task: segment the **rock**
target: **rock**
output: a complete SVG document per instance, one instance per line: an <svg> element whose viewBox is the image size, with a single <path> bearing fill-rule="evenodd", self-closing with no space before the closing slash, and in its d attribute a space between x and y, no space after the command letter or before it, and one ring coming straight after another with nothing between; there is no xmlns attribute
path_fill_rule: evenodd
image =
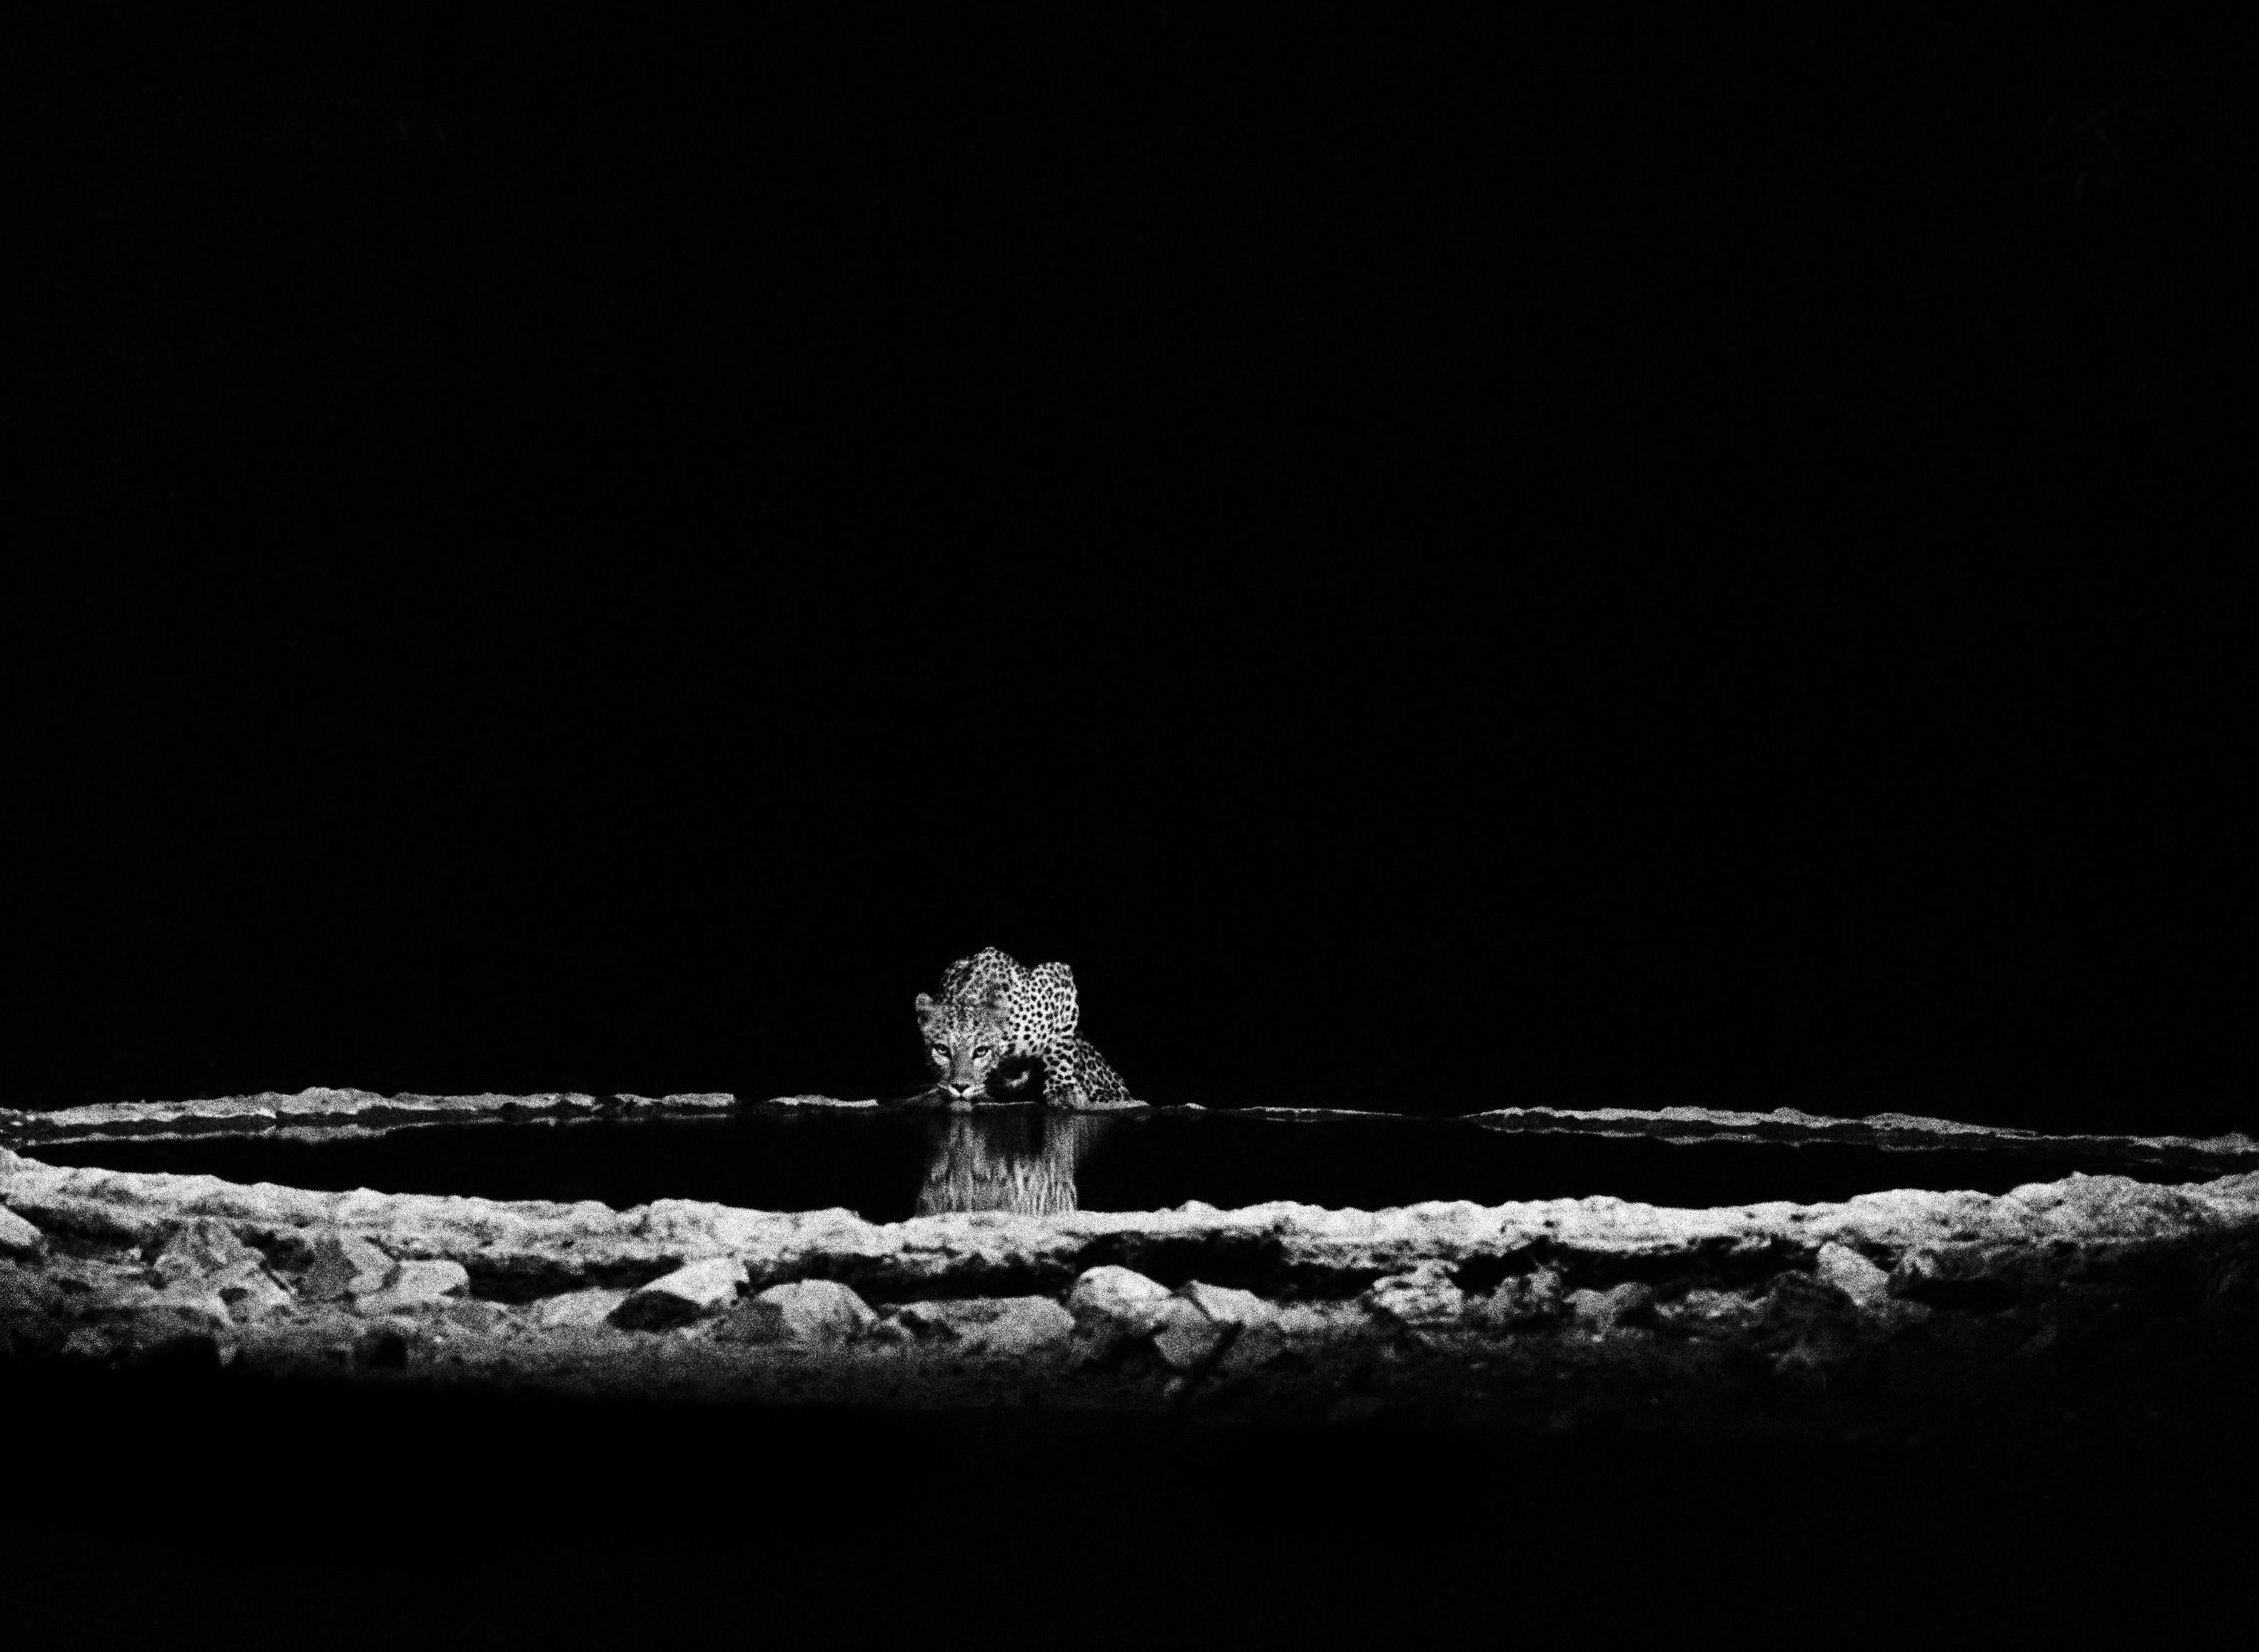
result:
<svg viewBox="0 0 2259 1652"><path fill-rule="evenodd" d="M1190 1300L1172 1295L1162 1311L1161 1321L1152 1334L1153 1346L1170 1366L1180 1371L1196 1371L1209 1361L1236 1328L1217 1322Z"/></svg>
<svg viewBox="0 0 2259 1652"><path fill-rule="evenodd" d="M1211 1317L1194 1298L1172 1292L1154 1280L1125 1268L1108 1264L1084 1271L1070 1292L1066 1307L1092 1356L1150 1335L1164 1360L1179 1371L1196 1370L1212 1357L1236 1326ZM1244 1297L1244 1292L1222 1292L1221 1287L1202 1287L1221 1292L1217 1300L1226 1312L1234 1311L1226 1299Z"/></svg>
<svg viewBox="0 0 2259 1652"><path fill-rule="evenodd" d="M262 1261L254 1258L240 1264L203 1283L224 1304L227 1315L238 1323L248 1322L294 1302L294 1293L268 1272Z"/></svg>
<svg viewBox="0 0 2259 1652"><path fill-rule="evenodd" d="M1179 1289L1176 1295L1192 1302L1216 1323L1239 1327L1243 1331L1258 1325L1272 1323L1278 1319L1276 1307L1253 1292L1193 1281Z"/></svg>
<svg viewBox="0 0 2259 1652"><path fill-rule="evenodd" d="M1581 1290L1571 1292L1566 1300L1569 1310L1581 1328L1600 1335L1629 1326L1643 1323L1652 1319L1657 1298L1653 1286L1641 1282L1627 1282L1605 1292Z"/></svg>
<svg viewBox="0 0 2259 1652"><path fill-rule="evenodd" d="M220 1331L230 1326L233 1318L229 1302L222 1297L210 1280L189 1279L162 1288L138 1307L153 1310L157 1323L177 1323L199 1330Z"/></svg>
<svg viewBox="0 0 2259 1652"><path fill-rule="evenodd" d="M719 1340L739 1342L786 1342L822 1345L834 1344L866 1335L876 1327L879 1318L854 1291L832 1280L804 1280L767 1287L741 1306L714 1333Z"/></svg>
<svg viewBox="0 0 2259 1652"><path fill-rule="evenodd" d="M612 1313L611 1322L624 1328L655 1330L686 1324L733 1304L748 1277L744 1263L734 1257L713 1257L688 1264L631 1293Z"/></svg>
<svg viewBox="0 0 2259 1652"><path fill-rule="evenodd" d="M1889 1277L1889 1294L1906 1303L1976 1312L1994 1312L2013 1306L2022 1293L2020 1273L2028 1271L2034 1258L2008 1247L1978 1245L1919 1246L1902 1254Z"/></svg>
<svg viewBox="0 0 2259 1652"><path fill-rule="evenodd" d="M1001 1299L980 1299L912 1303L896 1311L890 1321L917 1340L961 1342L967 1352L1012 1357L1022 1356L1064 1343L1073 1334L1075 1321L1066 1309L1047 1297L1029 1296Z"/></svg>
<svg viewBox="0 0 2259 1652"><path fill-rule="evenodd" d="M1180 1372L1196 1372L1218 1361L1219 1354L1249 1342L1249 1350L1233 1371L1257 1369L1284 1349L1285 1340L1277 1328L1278 1309L1252 1292L1193 1280L1157 1307L1158 1322L1151 1335L1154 1347L1166 1364Z"/></svg>
<svg viewBox="0 0 2259 1652"><path fill-rule="evenodd" d="M1760 1304L1739 1293L1707 1287L1691 1288L1663 1307L1674 1325L1685 1328L1723 1328L1749 1320L1760 1311Z"/></svg>
<svg viewBox="0 0 2259 1652"><path fill-rule="evenodd" d="M1864 1313L1873 1315L1884 1314L1891 1304L1890 1274L1856 1250L1833 1240L1822 1245L1815 1260L1816 1277L1843 1292Z"/></svg>
<svg viewBox="0 0 2259 1652"><path fill-rule="evenodd" d="M534 1323L545 1329L570 1328L587 1328L604 1324L631 1293L624 1289L595 1287L545 1298L534 1307Z"/></svg>
<svg viewBox="0 0 2259 1652"><path fill-rule="evenodd" d="M1215 1364L1215 1376L1222 1381L1251 1375L1268 1366L1289 1350L1288 1340L1274 1319L1245 1326L1226 1349Z"/></svg>
<svg viewBox="0 0 2259 1652"><path fill-rule="evenodd" d="M314 1261L301 1281L300 1292L308 1300L331 1300L349 1295L360 1296L382 1289L396 1266L394 1258L367 1238L331 1230L314 1240Z"/></svg>
<svg viewBox="0 0 2259 1652"><path fill-rule="evenodd" d="M1362 1302L1336 1303L1288 1302L1277 1309L1276 1328L1291 1342L1298 1339L1318 1340L1342 1335L1352 1328L1362 1329L1371 1326L1370 1309Z"/></svg>
<svg viewBox="0 0 2259 1652"><path fill-rule="evenodd" d="M246 1263L263 1265L263 1256L239 1238L232 1228L221 1221L206 1217L183 1221L166 1241L153 1261L153 1267L167 1285L189 1279L238 1270Z"/></svg>
<svg viewBox="0 0 2259 1652"><path fill-rule="evenodd" d="M1746 1314L1753 1309L1772 1336L1812 1343L1816 1350L1797 1356L1817 1369L1830 1369L1850 1357L1850 1350L1862 1342L1873 1342L1878 1331L1886 1335L1927 1321L1934 1311L1924 1302L1884 1295L1855 1296L1821 1272L1788 1271L1773 1278L1761 1300L1741 1310ZM1869 1283L1840 1262L1835 1265L1863 1288Z"/></svg>
<svg viewBox="0 0 2259 1652"><path fill-rule="evenodd" d="M1503 1278L1488 1296L1481 1300L1474 1312L1478 1322L1494 1331L1505 1331L1549 1322L1559 1317L1564 1308L1562 1275L1552 1268L1539 1268L1526 1275Z"/></svg>
<svg viewBox="0 0 2259 1652"><path fill-rule="evenodd" d="M883 1319L880 1324L895 1326L911 1339L923 1342L955 1342L976 1334L987 1319L988 1300L916 1302L901 1306Z"/></svg>
<svg viewBox="0 0 2259 1652"><path fill-rule="evenodd" d="M38 1256L45 1248L45 1236L36 1226L4 1207L0 1207L0 1255L28 1258Z"/></svg>
<svg viewBox="0 0 2259 1652"><path fill-rule="evenodd" d="M1444 1264L1427 1261L1408 1272L1377 1280L1363 1298L1372 1309L1410 1327L1438 1326L1457 1321L1466 1307L1465 1297Z"/></svg>
<svg viewBox="0 0 2259 1652"><path fill-rule="evenodd" d="M467 1293L469 1284L468 1273L460 1262L444 1261L408 1261L400 1263L383 1288L355 1297L355 1310L364 1314L375 1315L431 1307L448 1297Z"/></svg>
<svg viewBox="0 0 2259 1652"><path fill-rule="evenodd" d="M655 1098L631 1093L616 1093L609 1099L615 1106L632 1109L658 1108L670 1110L727 1110L735 1108L737 1098L733 1093L680 1093Z"/></svg>
<svg viewBox="0 0 2259 1652"><path fill-rule="evenodd" d="M166 1315L216 1329L255 1320L295 1300L294 1293L270 1273L261 1253L242 1241L227 1223L206 1217L180 1223L163 1242L151 1266L164 1284L149 1302Z"/></svg>
<svg viewBox="0 0 2259 1652"><path fill-rule="evenodd" d="M439 1313L440 1321L450 1331L468 1333L477 1335L492 1335L509 1327L514 1316L509 1308L501 1304L471 1298L450 1298L441 1304Z"/></svg>
<svg viewBox="0 0 2259 1652"><path fill-rule="evenodd" d="M1077 1278L1065 1304L1080 1333L1103 1340L1132 1339L1151 1334L1161 1324L1173 1294L1164 1285L1131 1270L1115 1265L1105 1265L1087 1270Z"/></svg>
<svg viewBox="0 0 2259 1652"><path fill-rule="evenodd" d="M1018 1358L1065 1344L1073 1333L1073 1317L1058 1303L1046 1297L1028 1296L1002 1300L1001 1312L981 1332L978 1342L985 1352Z"/></svg>

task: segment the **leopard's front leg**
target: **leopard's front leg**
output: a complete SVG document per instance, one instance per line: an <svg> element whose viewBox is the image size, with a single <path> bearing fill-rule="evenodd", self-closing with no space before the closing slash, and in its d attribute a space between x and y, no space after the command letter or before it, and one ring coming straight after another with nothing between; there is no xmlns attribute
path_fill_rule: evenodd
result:
<svg viewBox="0 0 2259 1652"><path fill-rule="evenodd" d="M1067 1110L1086 1111L1137 1106L1124 1083L1088 1042L1078 1036L1064 1043L1048 1060L1047 1105Z"/></svg>

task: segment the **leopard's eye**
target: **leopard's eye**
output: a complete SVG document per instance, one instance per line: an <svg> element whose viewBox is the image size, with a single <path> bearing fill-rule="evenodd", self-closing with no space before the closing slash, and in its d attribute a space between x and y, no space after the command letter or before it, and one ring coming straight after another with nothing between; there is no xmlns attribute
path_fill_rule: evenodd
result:
<svg viewBox="0 0 2259 1652"><path fill-rule="evenodd" d="M948 1059L949 1052L945 1046L938 1044L930 1046L931 1054L936 1057L944 1061Z"/></svg>
<svg viewBox="0 0 2259 1652"><path fill-rule="evenodd" d="M990 1046L982 1045L976 1048L975 1054L977 1059L987 1057L990 1053Z"/></svg>

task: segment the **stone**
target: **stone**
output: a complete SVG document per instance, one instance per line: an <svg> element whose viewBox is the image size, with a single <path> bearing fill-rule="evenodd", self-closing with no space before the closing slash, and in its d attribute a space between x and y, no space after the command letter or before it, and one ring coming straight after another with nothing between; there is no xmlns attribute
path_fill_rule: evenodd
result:
<svg viewBox="0 0 2259 1652"><path fill-rule="evenodd" d="M1080 1333L1103 1340L1136 1338L1150 1335L1161 1325L1173 1294L1164 1285L1128 1268L1108 1264L1087 1270L1077 1278L1065 1304Z"/></svg>
<svg viewBox="0 0 2259 1652"><path fill-rule="evenodd" d="M474 1335L493 1335L510 1328L515 1316L510 1309L499 1303L466 1297L445 1299L439 1307L439 1318L444 1326L452 1332L468 1333Z"/></svg>
<svg viewBox="0 0 2259 1652"><path fill-rule="evenodd" d="M1889 1273L1849 1247L1832 1240L1821 1246L1815 1261L1815 1273L1822 1281L1842 1292L1863 1312L1871 1315L1883 1315L1891 1305Z"/></svg>
<svg viewBox="0 0 2259 1652"><path fill-rule="evenodd" d="M737 1099L733 1093L680 1093L660 1097L652 1097L630 1093L616 1093L609 1098L613 1106L630 1109L695 1110L727 1110L735 1108Z"/></svg>
<svg viewBox="0 0 2259 1652"><path fill-rule="evenodd" d="M915 1302L899 1307L880 1319L878 1329L890 1328L902 1339L916 1342L957 1342L966 1335L967 1317L961 1311L968 1305L959 1302Z"/></svg>
<svg viewBox="0 0 2259 1652"><path fill-rule="evenodd" d="M1217 1322L1191 1300L1172 1295L1163 1307L1160 1322L1152 1334L1153 1347L1171 1367L1180 1371L1197 1371L1211 1359L1236 1328Z"/></svg>
<svg viewBox="0 0 2259 1652"><path fill-rule="evenodd" d="M1477 1322L1493 1331L1507 1331L1546 1323L1558 1318L1565 1308L1562 1275L1555 1269L1540 1267L1525 1275L1505 1278L1477 1305L1473 1314Z"/></svg>
<svg viewBox="0 0 2259 1652"><path fill-rule="evenodd" d="M192 1278L156 1291L142 1306L156 1310L156 1321L169 1327L175 1322L199 1330L220 1331L231 1325L234 1318L229 1303L210 1280Z"/></svg>
<svg viewBox="0 0 2259 1652"><path fill-rule="evenodd" d="M1626 1282L1607 1291L1580 1290L1568 1293L1567 1307L1580 1328L1596 1334L1605 1334L1653 1319L1657 1293L1652 1286L1642 1282Z"/></svg>
<svg viewBox="0 0 2259 1652"><path fill-rule="evenodd" d="M917 1340L959 1343L968 1353L1021 1357L1065 1342L1074 1332L1074 1320L1066 1309L1047 1297L1028 1296L1001 1299L973 1299L911 1303L895 1311L887 1321Z"/></svg>
<svg viewBox="0 0 2259 1652"><path fill-rule="evenodd" d="M1977 1244L1914 1247L1902 1255L1889 1276L1889 1294L1905 1306L1932 1305L1941 1307L1991 1313L2012 1306L2023 1294L2036 1258L2009 1246Z"/></svg>
<svg viewBox="0 0 2259 1652"><path fill-rule="evenodd" d="M746 1301L717 1327L714 1335L723 1341L759 1342L781 1342L820 1345L836 1344L869 1334L879 1323L878 1317L856 1292L832 1280L806 1280L770 1286Z"/></svg>
<svg viewBox="0 0 2259 1652"><path fill-rule="evenodd" d="M1658 1304L1657 1314L1666 1317L1674 1328L1692 1330L1721 1330L1753 1319L1760 1312L1761 1303L1740 1293L1707 1287L1697 1287L1687 1290L1667 1304Z"/></svg>
<svg viewBox="0 0 2259 1652"><path fill-rule="evenodd" d="M151 1264L167 1285L189 1279L238 1270L246 1264L263 1264L263 1256L242 1241L228 1224L208 1216L182 1222L165 1242Z"/></svg>
<svg viewBox="0 0 2259 1652"><path fill-rule="evenodd" d="M364 1295L383 1288L396 1265L395 1259L367 1238L331 1230L313 1241L314 1261L301 1280L300 1292L307 1300L331 1300L349 1295Z"/></svg>
<svg viewBox="0 0 2259 1652"><path fill-rule="evenodd" d="M467 1293L469 1284L468 1273L460 1262L440 1261L406 1261L400 1263L383 1288L356 1297L353 1307L363 1314L376 1315L432 1307L448 1297Z"/></svg>
<svg viewBox="0 0 2259 1652"><path fill-rule="evenodd" d="M1361 1330L1370 1324L1370 1312L1362 1302L1339 1303L1286 1302L1277 1308L1276 1328L1291 1342L1297 1339L1317 1340L1341 1335L1352 1327Z"/></svg>
<svg viewBox="0 0 2259 1652"><path fill-rule="evenodd" d="M1194 1304L1215 1323L1236 1326L1244 1332L1247 1328L1276 1321L1278 1310L1271 1304L1253 1292L1193 1281L1179 1288L1176 1295Z"/></svg>
<svg viewBox="0 0 2259 1652"><path fill-rule="evenodd" d="M1215 1377L1222 1381L1256 1374L1288 1352L1289 1342L1275 1320L1245 1326L1225 1349L1215 1366Z"/></svg>
<svg viewBox="0 0 2259 1652"><path fill-rule="evenodd" d="M737 1257L712 1257L689 1263L630 1293L612 1313L611 1322L624 1328L656 1330L683 1325L708 1316L734 1303L748 1276L745 1264Z"/></svg>
<svg viewBox="0 0 2259 1652"><path fill-rule="evenodd" d="M1066 1344L1075 1328L1072 1317L1062 1305L1045 1297L1027 1296L1003 1300L998 1304L1000 1311L978 1334L977 1345L983 1352L1004 1356L1023 1357Z"/></svg>
<svg viewBox="0 0 2259 1652"><path fill-rule="evenodd" d="M38 1256L45 1248L45 1236L36 1226L4 1207L0 1207L0 1255L29 1258Z"/></svg>
<svg viewBox="0 0 2259 1652"><path fill-rule="evenodd" d="M295 1294L269 1273L263 1262L254 1257L202 1282L225 1306L226 1316L238 1323L248 1322L294 1303Z"/></svg>
<svg viewBox="0 0 2259 1652"><path fill-rule="evenodd" d="M624 1289L595 1287L545 1298L534 1307L534 1321L540 1328L589 1328L608 1323L609 1317L631 1294Z"/></svg>
<svg viewBox="0 0 2259 1652"><path fill-rule="evenodd" d="M1457 1321L1465 1309L1466 1299L1444 1264L1429 1261L1403 1274L1386 1277L1374 1282L1364 1299L1372 1308L1405 1325L1417 1328L1440 1326Z"/></svg>

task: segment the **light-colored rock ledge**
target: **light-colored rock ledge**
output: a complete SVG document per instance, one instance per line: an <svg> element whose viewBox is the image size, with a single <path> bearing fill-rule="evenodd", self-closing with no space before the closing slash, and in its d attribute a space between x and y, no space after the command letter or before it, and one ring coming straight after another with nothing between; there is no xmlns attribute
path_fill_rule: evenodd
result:
<svg viewBox="0 0 2259 1652"><path fill-rule="evenodd" d="M267 1092L254 1095L176 1101L123 1101L39 1111L0 1108L0 1142L20 1146L34 1142L214 1134L249 1134L293 1127L332 1129L451 1122L600 1116L709 1115L734 1109L738 1098L728 1093L681 1093L656 1098L629 1094L598 1096L578 1093L437 1096L405 1093L390 1096L358 1089L316 1086L294 1093Z"/></svg>
<svg viewBox="0 0 2259 1652"><path fill-rule="evenodd" d="M2238 1132L2203 1139L2176 1135L2055 1134L1892 1113L1842 1120L1782 1107L1765 1114L1687 1107L1655 1109L1510 1107L1466 1115L1486 1129L1507 1132L1645 1137L1684 1143L1714 1141L1841 1144L1892 1150L1987 1150L2052 1156L2086 1156L2198 1171L2227 1172L2259 1168L2259 1141Z"/></svg>
<svg viewBox="0 0 2259 1652"><path fill-rule="evenodd" d="M1902 1189L1835 1203L1678 1211L1603 1198L1501 1206L1440 1203L1368 1213L1285 1204L1135 1214L947 1214L876 1225L839 1210L780 1214L673 1200L631 1209L295 1188L53 1166L0 1149L0 1350L22 1358L129 1362L185 1344L264 1370L605 1392L916 1406L1015 1402L1081 1410L1204 1406L1228 1416L1346 1420L1378 1407L1485 1428L1549 1428L1598 1407L1628 1427L1716 1430L1938 1427L1994 1389L2062 1394L2063 1378L2131 1352L2182 1385L2248 1368L2259 1301L2259 1172L2166 1187L2107 1175L2027 1186L2001 1196Z"/></svg>

